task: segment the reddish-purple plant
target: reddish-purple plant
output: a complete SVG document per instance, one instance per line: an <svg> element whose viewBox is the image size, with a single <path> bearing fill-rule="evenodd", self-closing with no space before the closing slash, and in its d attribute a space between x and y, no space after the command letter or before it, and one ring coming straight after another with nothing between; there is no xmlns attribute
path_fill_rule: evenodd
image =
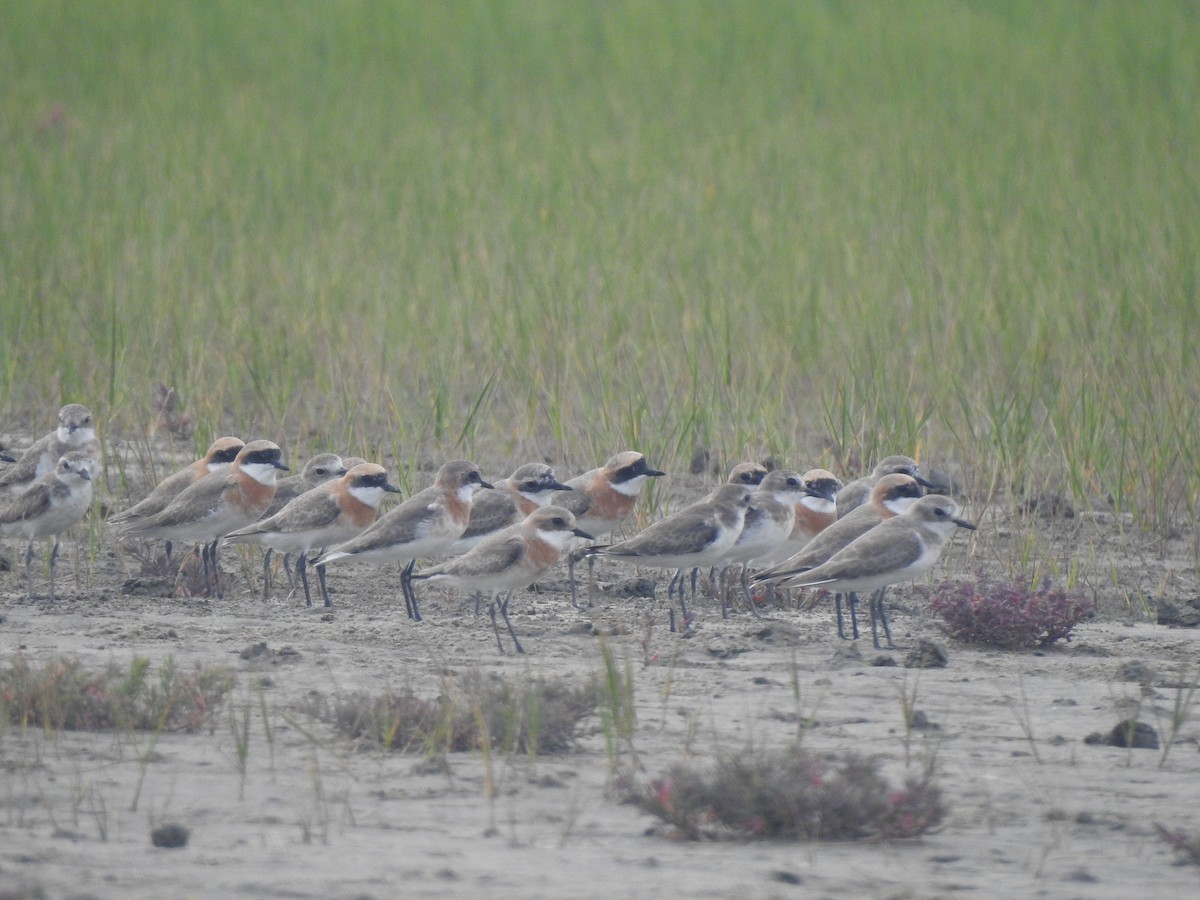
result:
<svg viewBox="0 0 1200 900"><path fill-rule="evenodd" d="M1172 831L1159 824L1155 824L1156 831L1161 839L1172 847L1176 853L1180 864L1190 864L1200 866L1200 837L1181 831Z"/></svg>
<svg viewBox="0 0 1200 900"><path fill-rule="evenodd" d="M925 833L940 823L946 813L939 788L932 782L930 772L895 789L879 772L877 761L857 754L847 754L839 766L810 755L797 746L769 755L751 750L721 758L711 773L705 774L683 765L674 765L665 776L646 783L626 775L618 787L625 801L655 815L691 839L716 838L723 835L800 840L840 840L870 838L909 838Z"/></svg>
<svg viewBox="0 0 1200 900"><path fill-rule="evenodd" d="M1070 592L1045 580L1040 587L1032 587L1028 582L996 580L978 572L974 579L946 582L932 588L929 607L941 617L950 636L964 642L1002 649L1025 649L1049 645L1059 640L1070 641L1073 627L1094 615L1093 603L1079 592Z"/></svg>

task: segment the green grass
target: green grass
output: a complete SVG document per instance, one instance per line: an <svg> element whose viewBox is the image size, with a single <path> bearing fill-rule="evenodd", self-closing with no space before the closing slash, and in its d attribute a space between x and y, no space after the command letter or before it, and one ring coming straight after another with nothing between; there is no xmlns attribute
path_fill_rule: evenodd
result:
<svg viewBox="0 0 1200 900"><path fill-rule="evenodd" d="M628 445L679 471L701 443L723 462L754 453L852 468L891 451L966 464L979 484L1016 492L1054 487L1087 504L1108 497L1146 526L1165 530L1200 517L1199 239L1200 223L1200 22L1191 3L890 2L424 2L256 3L25 2L0 7L0 418L42 432L59 402L89 402L110 436L143 434L156 380L174 386L198 421L197 448L219 433L276 437L293 456L329 448L409 462L423 455L548 456L573 473Z"/></svg>

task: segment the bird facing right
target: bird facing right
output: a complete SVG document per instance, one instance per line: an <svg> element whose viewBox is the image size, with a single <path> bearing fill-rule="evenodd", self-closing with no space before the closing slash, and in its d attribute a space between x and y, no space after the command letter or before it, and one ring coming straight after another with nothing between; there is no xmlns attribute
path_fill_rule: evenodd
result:
<svg viewBox="0 0 1200 900"><path fill-rule="evenodd" d="M63 454L54 468L40 477L0 513L0 537L14 536L28 540L26 555L27 598L33 601L32 576L33 543L39 538L53 537L54 542L49 561L49 600L55 600L54 572L59 546L59 535L83 518L91 504L93 493L92 481L96 463L88 450L75 450Z"/></svg>
<svg viewBox="0 0 1200 900"><path fill-rule="evenodd" d="M40 438L17 459L14 464L0 473L0 491L20 491L56 467L62 456L71 451L84 451L95 464L99 464L101 457L100 442L97 438L90 410L79 404L68 404L59 409L57 429Z"/></svg>
<svg viewBox="0 0 1200 900"><path fill-rule="evenodd" d="M785 586L820 587L843 592L863 592L914 579L931 569L958 527L975 531L976 525L961 517L960 506L947 496L933 494L921 498L903 513L883 521L835 554L824 564L787 578L782 582Z"/></svg>
<svg viewBox="0 0 1200 900"><path fill-rule="evenodd" d="M574 515L564 508L551 505L535 509L523 521L486 537L466 553L439 566L414 575L414 579L470 590L489 590L492 595L490 614L500 650L504 650L496 621L497 610L502 615L517 652L524 652L508 617L508 607L512 591L529 585L555 564L576 539L590 540L592 535L578 527ZM504 600L499 600L499 594L505 594Z"/></svg>

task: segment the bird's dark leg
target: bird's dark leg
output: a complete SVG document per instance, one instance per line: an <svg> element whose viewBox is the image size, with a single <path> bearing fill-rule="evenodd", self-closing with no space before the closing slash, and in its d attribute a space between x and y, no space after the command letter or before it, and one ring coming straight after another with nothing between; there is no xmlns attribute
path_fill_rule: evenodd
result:
<svg viewBox="0 0 1200 900"><path fill-rule="evenodd" d="M283 568L289 580L289 589L295 589L295 581L292 574L292 571L289 567L290 553L284 555Z"/></svg>
<svg viewBox="0 0 1200 900"><path fill-rule="evenodd" d="M306 606L311 608L312 607L310 590L306 570L307 559L306 552L303 551L298 554L295 570L300 579L305 592ZM287 558L285 554L285 569Z"/></svg>
<svg viewBox="0 0 1200 900"><path fill-rule="evenodd" d="M402 589L404 593L406 602L406 607L409 617L415 621L421 621L421 616L419 612L415 591L411 579L412 574L415 567L416 559L411 559L402 571L401 578Z"/></svg>
<svg viewBox="0 0 1200 900"><path fill-rule="evenodd" d="M524 650L517 636L509 618L508 609L512 594L512 591L508 591L499 605L501 614L507 627L514 644L515 651L520 654L524 654Z"/></svg>
<svg viewBox="0 0 1200 900"><path fill-rule="evenodd" d="M270 573L270 563L273 553L272 548L267 548L264 555L263 564L263 590L262 599L265 601L269 599L271 582Z"/></svg>
<svg viewBox="0 0 1200 900"><path fill-rule="evenodd" d="M32 562L34 554L34 542L31 540L28 545L25 557L26 576L27 586L27 599L32 603L35 599L32 584L33 584L32 575Z"/></svg>
<svg viewBox="0 0 1200 900"><path fill-rule="evenodd" d="M204 575L205 587L205 595L209 597L213 597L212 583L210 573L209 546L207 542L201 544L201 556Z"/></svg>
<svg viewBox="0 0 1200 900"><path fill-rule="evenodd" d="M56 600L55 585L55 568L60 546L59 538L55 536L49 559L49 598L52 603Z"/></svg>
<svg viewBox="0 0 1200 900"><path fill-rule="evenodd" d="M493 592L489 606L489 613L500 654L504 652L498 624L496 619L497 613L499 592Z"/></svg>
<svg viewBox="0 0 1200 900"><path fill-rule="evenodd" d="M326 566L320 563L316 568L324 604L328 608L333 606L327 587L326 580Z"/></svg>
<svg viewBox="0 0 1200 900"><path fill-rule="evenodd" d="M224 599L223 589L218 561L218 549L219 539L214 539L211 544L210 556L213 572L214 581L216 586L218 600Z"/></svg>
<svg viewBox="0 0 1200 900"><path fill-rule="evenodd" d="M876 649L895 649L891 634L884 604L884 597L886 586L877 590L872 596L870 602L873 642ZM879 643L877 623L882 626L886 641L886 646L881 648Z"/></svg>

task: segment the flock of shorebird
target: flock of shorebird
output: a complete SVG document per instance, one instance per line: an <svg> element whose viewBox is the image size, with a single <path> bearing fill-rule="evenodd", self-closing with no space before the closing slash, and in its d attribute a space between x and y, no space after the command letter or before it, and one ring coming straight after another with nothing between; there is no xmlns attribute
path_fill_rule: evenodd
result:
<svg viewBox="0 0 1200 900"><path fill-rule="evenodd" d="M400 492L381 465L326 453L312 458L301 474L281 479L281 449L272 441L221 437L198 460L160 482L143 500L107 519L122 537L164 540L169 560L172 541L200 544L207 592L223 597L217 551L222 541L257 544L264 548L264 596L269 596L271 553L285 554L284 570L293 581L290 554L308 605L313 605L306 569L315 567L324 604L330 606L325 567L350 561L372 563L404 562L401 583L408 616L421 619L414 582L491 593L490 615L500 650L504 650L496 614L501 615L517 651L524 652L507 614L511 592L534 582L566 556L570 572L571 604L580 607L573 566L582 559L592 566L596 559L619 559L641 566L673 570L667 598L677 597L685 624L692 621L685 602L688 571L694 595L699 571L740 567L740 584L750 610L759 615L751 584L780 588L822 588L835 592L839 636L846 637L841 595L848 595L853 638L858 638L857 593L874 592L869 605L874 646L893 645L882 598L884 588L928 572L957 528L975 529L950 497L928 493L915 461L902 455L885 458L869 475L844 485L824 468L798 472L745 462L734 467L727 481L704 498L662 518L627 540L596 543L627 520L649 479L665 475L634 450L617 453L602 466L561 483L550 466L536 462L519 467L509 478L488 484L476 463L460 459L442 464L432 485L379 515L385 494ZM16 495L0 514L0 536L26 539L27 594L33 599L32 562L36 540L54 538L49 560L51 600L60 535L83 517L91 506L101 449L88 409L76 403L61 408L58 427L16 458L0 454L10 465L0 471L0 492ZM415 573L417 559L451 557L447 562ZM728 614L724 574L720 590L723 616Z"/></svg>

